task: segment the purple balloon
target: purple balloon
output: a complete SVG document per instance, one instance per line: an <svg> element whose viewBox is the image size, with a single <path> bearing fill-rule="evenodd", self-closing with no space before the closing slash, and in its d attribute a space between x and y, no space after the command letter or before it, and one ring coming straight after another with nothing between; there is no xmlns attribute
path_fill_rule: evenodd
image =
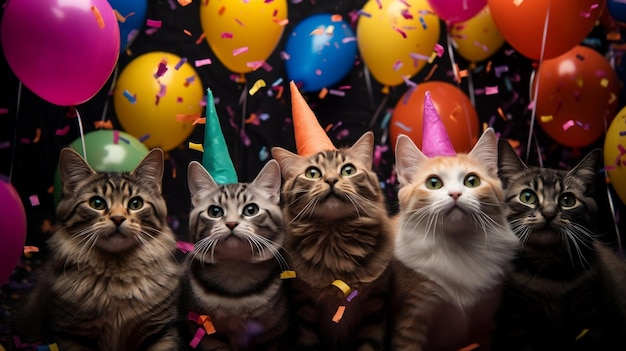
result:
<svg viewBox="0 0 626 351"><path fill-rule="evenodd" d="M443 20L452 23L461 22L469 19L473 17L487 5L487 0L428 0L428 2L436 14Z"/></svg>
<svg viewBox="0 0 626 351"><path fill-rule="evenodd" d="M26 234L26 219L25 210L19 195L15 189L10 183L0 180L0 285L6 283L9 279L14 269L18 263L23 253Z"/></svg>
<svg viewBox="0 0 626 351"><path fill-rule="evenodd" d="M105 84L117 63L120 45L120 30L112 6L105 0L9 0L5 8L0 29L0 41L9 66L26 87L45 100L54 104L64 106L75 106L92 98Z"/></svg>

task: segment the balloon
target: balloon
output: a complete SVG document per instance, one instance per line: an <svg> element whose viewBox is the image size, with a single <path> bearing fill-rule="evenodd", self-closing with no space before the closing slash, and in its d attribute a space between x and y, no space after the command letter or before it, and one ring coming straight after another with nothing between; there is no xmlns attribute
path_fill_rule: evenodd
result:
<svg viewBox="0 0 626 351"><path fill-rule="evenodd" d="M454 46L460 55L467 60L473 62L483 61L491 56L503 46L505 41L495 24L491 15L490 8L486 6L477 14L466 21L452 24L450 28L450 35Z"/></svg>
<svg viewBox="0 0 626 351"><path fill-rule="evenodd" d="M114 90L113 99L115 112L123 130L139 139L143 139L147 136L144 142L148 148L160 147L165 151L171 150L185 141L193 131L193 117L200 117L204 92L201 81L194 69L185 59L171 53L154 51L144 54L135 58L124 68L119 76Z"/></svg>
<svg viewBox="0 0 626 351"><path fill-rule="evenodd" d="M304 19L296 25L287 40L284 51L289 57L285 60L286 72L289 79L302 84L300 89L304 92L311 92L318 91L325 87L329 87L339 82L348 74L354 63L357 52L355 35L347 21L334 19L332 14L317 14Z"/></svg>
<svg viewBox="0 0 626 351"><path fill-rule="evenodd" d="M46 0L14 0L6 3L0 29L0 40L8 63L15 74L31 91L48 102L63 106L72 106L80 104L92 98L104 85L113 71L118 59L120 43L120 33L116 18L110 4L105 0L80 0L68 1Z"/></svg>
<svg viewBox="0 0 626 351"><path fill-rule="evenodd" d="M0 244L0 284L1 286L8 281L14 269L17 265L24 251L26 232L27 226L25 210L19 195L15 189L10 183L0 180Z"/></svg>
<svg viewBox="0 0 626 351"><path fill-rule="evenodd" d="M539 68L532 84L533 90L537 92L536 111L537 124L553 139L566 147L584 147L594 142L602 135L617 111L620 86L616 73L607 60L599 52L584 46L577 46L559 57L543 61Z"/></svg>
<svg viewBox="0 0 626 351"><path fill-rule="evenodd" d="M408 90L397 103L391 117L389 128L390 137L394 148L398 135L404 134L410 137L418 147L422 148L422 118L424 107L424 98L426 91L430 92L432 101L445 127L456 152L469 152L477 141L479 136L478 132L479 124L477 113L471 102L465 93L454 85L445 82L430 81L419 84L415 90Z"/></svg>
<svg viewBox="0 0 626 351"><path fill-rule="evenodd" d="M117 12L122 20L118 21L120 32L120 51L123 52L130 46L136 37L146 20L147 12L147 0L108 0L113 10Z"/></svg>
<svg viewBox="0 0 626 351"><path fill-rule="evenodd" d="M386 86L394 86L403 82L405 78L410 78L423 68L431 55L440 35L440 20L433 12L427 0L408 0L404 1L388 0L369 0L364 6L360 17L357 23L357 44L362 57L375 79Z"/></svg>
<svg viewBox="0 0 626 351"><path fill-rule="evenodd" d="M487 0L427 0L434 11L441 19L452 23L465 21L475 16L487 4Z"/></svg>
<svg viewBox="0 0 626 351"><path fill-rule="evenodd" d="M523 55L531 59L538 60L542 59L542 48L544 49L543 59L553 58L566 52L581 42L592 30L602 11L601 7L597 0L534 0L514 1L488 0L488 4L495 23L506 40L513 48ZM549 12L549 14L545 45L543 48L544 26Z"/></svg>
<svg viewBox="0 0 626 351"><path fill-rule="evenodd" d="M96 130L91 132L84 134L84 140L86 152L86 160L92 169L99 172L131 172L149 152L148 148L136 138L129 134L118 130ZM53 195L53 201L56 207L59 203L62 193L62 183L60 177L60 172L57 164L56 172L54 176L53 183L54 190ZM77 138L67 146L75 150L85 158L81 138Z"/></svg>
<svg viewBox="0 0 626 351"><path fill-rule="evenodd" d="M621 22L626 22L626 3L622 0L607 0L606 3L607 9L609 13L616 21Z"/></svg>
<svg viewBox="0 0 626 351"><path fill-rule="evenodd" d="M230 0L212 0L210 1L203 1L200 7L200 19L203 31L210 47L220 61L231 71L243 74L258 68L260 63L266 60L273 51L281 38L287 19L287 7L286 0L267 1L263 0L234 1Z"/></svg>
<svg viewBox="0 0 626 351"><path fill-rule="evenodd" d="M626 204L626 156L624 153L624 138L621 134L626 128L626 107L623 107L611 122L605 137L603 152L604 158L604 163L607 174L611 184L623 203Z"/></svg>

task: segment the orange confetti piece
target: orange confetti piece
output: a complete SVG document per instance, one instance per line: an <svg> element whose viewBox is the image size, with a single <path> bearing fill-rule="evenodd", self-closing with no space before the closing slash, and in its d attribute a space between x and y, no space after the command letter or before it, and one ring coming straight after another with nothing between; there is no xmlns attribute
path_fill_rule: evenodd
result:
<svg viewBox="0 0 626 351"><path fill-rule="evenodd" d="M39 252L39 251L38 247L32 246L24 246L24 254L27 254L35 252L35 253Z"/></svg>
<svg viewBox="0 0 626 351"><path fill-rule="evenodd" d="M428 81L432 76L437 68L438 68L438 64L434 64L431 68L431 69L427 75L424 79L424 81Z"/></svg>
<svg viewBox="0 0 626 351"><path fill-rule="evenodd" d="M113 129L113 125L111 121L109 120L105 120L107 121L96 121L94 122L94 126L97 130L99 128L106 129L110 130Z"/></svg>
<svg viewBox="0 0 626 351"><path fill-rule="evenodd" d="M342 16L338 14L335 14L331 16L331 21L334 22L341 22L342 20Z"/></svg>
<svg viewBox="0 0 626 351"><path fill-rule="evenodd" d="M473 343L465 347L459 349L458 351L470 351L475 350L480 347L480 345L476 343Z"/></svg>
<svg viewBox="0 0 626 351"><path fill-rule="evenodd" d="M188 30L184 29L183 32L185 34L189 36L192 36L191 32Z"/></svg>
<svg viewBox="0 0 626 351"><path fill-rule="evenodd" d="M497 111L500 116L504 121L508 121L508 120L505 115L502 109L503 108L498 107Z"/></svg>
<svg viewBox="0 0 626 351"><path fill-rule="evenodd" d="M226 10L225 6L222 6L218 11L218 15L221 15L219 16L223 15L224 11Z"/></svg>
<svg viewBox="0 0 626 351"><path fill-rule="evenodd" d="M251 113L249 117L243 122L247 123L251 123L255 120L257 119L257 115L255 113Z"/></svg>
<svg viewBox="0 0 626 351"><path fill-rule="evenodd" d="M188 5L192 3L192 0L178 0L178 2L182 7L183 5L183 7Z"/></svg>
<svg viewBox="0 0 626 351"><path fill-rule="evenodd" d="M191 114L177 114L176 117L176 121L179 122L192 122L201 117L200 113L193 113Z"/></svg>
<svg viewBox="0 0 626 351"><path fill-rule="evenodd" d="M34 139L33 138L33 143L37 143L40 140L41 136L42 133L41 128L37 128L36 131L36 135Z"/></svg>
<svg viewBox="0 0 626 351"><path fill-rule="evenodd" d="M198 119L194 120L192 124L194 125L199 124L206 124L206 118L200 117L202 118L196 118Z"/></svg>
<svg viewBox="0 0 626 351"><path fill-rule="evenodd" d="M333 322L338 323L342 318L345 312L345 306L339 306L332 319Z"/></svg>
<svg viewBox="0 0 626 351"><path fill-rule="evenodd" d="M95 17L99 27L101 29L105 28L105 25L104 20L100 12L96 6L92 5L91 8L91 9Z"/></svg>
<svg viewBox="0 0 626 351"><path fill-rule="evenodd" d="M205 33L202 33L199 37L195 42L196 45L199 45L205 37Z"/></svg>
<svg viewBox="0 0 626 351"><path fill-rule="evenodd" d="M314 30L309 34L309 36L314 35L322 35L324 33L324 29L322 28L318 28Z"/></svg>
<svg viewBox="0 0 626 351"><path fill-rule="evenodd" d="M278 92L276 96L276 99L281 99L282 95L284 91L284 87L282 86L278 86Z"/></svg>
<svg viewBox="0 0 626 351"><path fill-rule="evenodd" d="M320 99L324 99L326 96L328 92L328 89L324 87L324 88L321 89L318 95L318 96Z"/></svg>
<svg viewBox="0 0 626 351"><path fill-rule="evenodd" d="M197 321L196 321L198 325L202 325L204 328L207 334L211 334L216 333L216 330L212 322L210 317L206 315L200 315Z"/></svg>

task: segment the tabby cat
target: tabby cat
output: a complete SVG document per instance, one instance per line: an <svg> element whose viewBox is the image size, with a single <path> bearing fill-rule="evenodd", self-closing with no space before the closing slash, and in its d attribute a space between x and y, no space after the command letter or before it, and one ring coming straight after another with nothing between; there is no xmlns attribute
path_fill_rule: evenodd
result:
<svg viewBox="0 0 626 351"><path fill-rule="evenodd" d="M166 223L166 204L161 193L164 153L159 149L152 149L131 173L96 173L78 153L67 147L60 152L60 175L63 186L61 199L57 207L57 220L60 229L49 238L50 257L36 277L34 289L23 311L23 339L34 337L36 341L47 343L56 342L61 350L174 350L180 346L175 320L179 318L176 303L179 289L180 269L175 257L176 245L175 235Z"/></svg>
<svg viewBox="0 0 626 351"><path fill-rule="evenodd" d="M190 216L190 238L195 244L194 250L188 255L182 295L182 312L192 312L187 327L187 342L192 340L199 327L198 316L208 316L215 331L200 338L197 350L286 350L289 323L286 287L280 273L288 269L282 246L285 238L282 212L279 205L281 180L279 165L275 160L270 160L251 183L238 183L218 185L201 164L193 161L188 166L188 184L192 197L192 210Z"/></svg>
<svg viewBox="0 0 626 351"><path fill-rule="evenodd" d="M595 179L601 158L601 151L597 149L589 153L570 171L525 166L507 141L501 140L499 144L499 174L505 188L505 199L508 206L508 219L515 233L520 237L521 245L515 263L515 270L505 286L494 346L500 350L623 350L626 346L626 266L622 257L617 256L610 247L600 242L596 227L596 217L597 205L594 199Z"/></svg>
<svg viewBox="0 0 626 351"><path fill-rule="evenodd" d="M407 136L401 135L396 142L396 170L400 184L398 195L399 212L397 217L398 231L395 245L394 278L394 306L393 350L455 350L477 343L481 350L489 350L494 324L494 317L504 279L519 241L509 227L503 209L503 189L497 174L497 141L493 129L486 129L470 153L451 156L426 157Z"/></svg>
<svg viewBox="0 0 626 351"><path fill-rule="evenodd" d="M278 147L272 148L272 155L279 162L284 181L282 190L283 210L287 227L286 247L297 277L291 280L294 289L293 304L297 322L297 350L381 350L389 344L387 331L389 307L387 291L390 274L388 266L393 254L393 230L388 217L383 196L377 175L372 171L374 137L372 132L366 132L350 147L318 152L306 158Z"/></svg>

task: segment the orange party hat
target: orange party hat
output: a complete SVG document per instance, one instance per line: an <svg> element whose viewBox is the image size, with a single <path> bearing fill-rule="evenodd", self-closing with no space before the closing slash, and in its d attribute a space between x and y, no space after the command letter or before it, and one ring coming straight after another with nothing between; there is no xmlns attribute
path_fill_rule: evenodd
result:
<svg viewBox="0 0 626 351"><path fill-rule="evenodd" d="M332 150L336 149L323 128L321 126L315 115L299 91L295 83L291 80L290 85L292 108L292 115L295 138L296 146L298 155L303 156L309 156L325 150Z"/></svg>

